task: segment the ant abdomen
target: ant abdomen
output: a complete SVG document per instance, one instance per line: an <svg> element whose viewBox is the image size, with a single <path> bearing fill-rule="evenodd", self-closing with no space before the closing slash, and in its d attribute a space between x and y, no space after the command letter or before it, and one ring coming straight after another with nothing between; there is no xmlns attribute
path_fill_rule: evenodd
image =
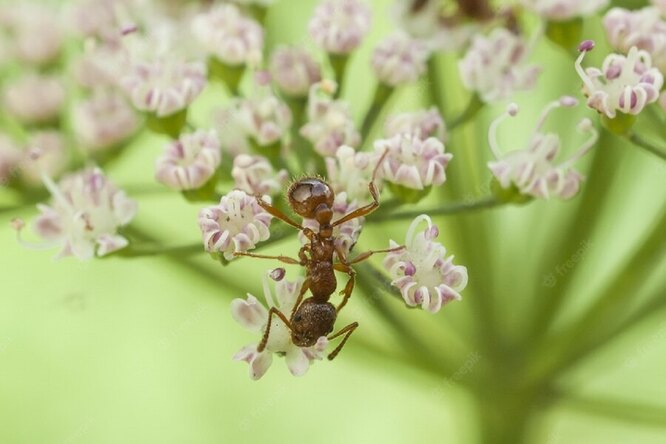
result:
<svg viewBox="0 0 666 444"><path fill-rule="evenodd" d="M337 315L335 306L328 302L317 302L312 299L306 299L298 308L292 319L292 339L294 344L301 347L309 347L315 345L319 337L326 336L333 331L334 326Z"/></svg>

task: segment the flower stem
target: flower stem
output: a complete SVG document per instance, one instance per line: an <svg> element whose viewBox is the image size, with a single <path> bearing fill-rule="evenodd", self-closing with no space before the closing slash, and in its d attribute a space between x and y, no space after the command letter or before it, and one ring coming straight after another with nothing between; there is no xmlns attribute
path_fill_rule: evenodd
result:
<svg viewBox="0 0 666 444"><path fill-rule="evenodd" d="M361 128L361 140L365 142L382 110L394 92L394 88L381 83L379 83L376 87L372 103L363 121Z"/></svg>
<svg viewBox="0 0 666 444"><path fill-rule="evenodd" d="M456 128L462 126L466 123L473 119L479 111L483 108L484 102L475 93L470 99L465 109L458 117L454 118L448 126L448 130L451 131Z"/></svg>
<svg viewBox="0 0 666 444"><path fill-rule="evenodd" d="M335 79L338 85L337 89L335 93L334 98L338 98L342 92L349 56L345 54L341 55L333 54L329 54L329 61L335 75Z"/></svg>
<svg viewBox="0 0 666 444"><path fill-rule="evenodd" d="M657 156L663 160L666 160L666 148L661 148L656 146L650 142L645 140L636 133L634 131L628 135L628 139L635 145Z"/></svg>
<svg viewBox="0 0 666 444"><path fill-rule="evenodd" d="M393 212L389 212L385 214L380 214L371 218L371 222L377 222L392 221L404 219L412 219L422 214L427 214L430 216L437 216L458 214L463 213L500 206L507 203L497 200L494 196L490 196L476 201L456 203L446 206L441 206L425 209L413 211Z"/></svg>

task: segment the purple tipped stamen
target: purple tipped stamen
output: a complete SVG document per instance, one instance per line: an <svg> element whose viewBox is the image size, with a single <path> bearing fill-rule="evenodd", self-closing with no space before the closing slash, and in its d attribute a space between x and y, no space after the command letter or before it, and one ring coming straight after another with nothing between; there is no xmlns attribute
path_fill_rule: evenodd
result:
<svg viewBox="0 0 666 444"><path fill-rule="evenodd" d="M578 51L581 52L587 52L592 50L595 46L595 42L592 40L586 40L582 42L581 42L579 46L578 47Z"/></svg>

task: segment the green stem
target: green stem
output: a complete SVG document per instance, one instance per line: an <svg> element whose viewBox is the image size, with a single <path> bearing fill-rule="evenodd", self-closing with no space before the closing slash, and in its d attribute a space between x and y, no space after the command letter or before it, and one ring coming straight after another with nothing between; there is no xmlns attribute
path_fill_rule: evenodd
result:
<svg viewBox="0 0 666 444"><path fill-rule="evenodd" d="M666 406L642 404L644 403L614 398L606 396L587 396L564 393L560 402L563 407L567 407L587 413L634 424L638 423L643 425L663 428L666 427Z"/></svg>
<svg viewBox="0 0 666 444"><path fill-rule="evenodd" d="M376 87L372 103L363 121L361 128L361 138L362 142L366 141L368 136L373 128L384 107L389 100L395 89L382 83L378 83Z"/></svg>
<svg viewBox="0 0 666 444"><path fill-rule="evenodd" d="M131 245L117 252L115 256L126 258L132 258L158 256L168 256L186 257L206 252L201 242L195 244L178 246L153 246Z"/></svg>
<svg viewBox="0 0 666 444"><path fill-rule="evenodd" d="M343 54L344 55L333 54L329 54L329 61L334 73L337 84L337 89L334 95L334 98L338 98L341 94L344 84L345 76L348 63L349 59L349 55Z"/></svg>
<svg viewBox="0 0 666 444"><path fill-rule="evenodd" d="M633 132L628 135L628 139L635 145L655 155L663 160L666 160L666 148L657 147L657 146L639 136L637 133Z"/></svg>
<svg viewBox="0 0 666 444"><path fill-rule="evenodd" d="M479 96L475 94L470 99L465 109L458 117L454 118L448 126L448 131L451 131L458 127L462 126L466 123L472 120L483 107L484 103Z"/></svg>
<svg viewBox="0 0 666 444"><path fill-rule="evenodd" d="M422 210L398 212L394 213L390 212L373 217L368 221L375 222L379 222L392 221L404 219L412 219L422 214L426 214L430 216L438 216L458 214L497 207L507 203L499 201L493 196L490 196L477 201L457 203L445 206L441 206Z"/></svg>

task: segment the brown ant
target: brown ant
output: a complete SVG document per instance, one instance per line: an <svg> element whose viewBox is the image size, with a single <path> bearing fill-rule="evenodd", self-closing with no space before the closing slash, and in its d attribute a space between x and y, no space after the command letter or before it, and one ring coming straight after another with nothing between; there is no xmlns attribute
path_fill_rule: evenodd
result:
<svg viewBox="0 0 666 444"><path fill-rule="evenodd" d="M365 251L349 261L341 246L335 244L334 228L348 221L370 214L379 207L378 191L374 183L378 169L388 152L383 154L374 170L368 187L373 200L370 204L354 210L332 222L333 212L332 208L335 196L329 184L320 178L308 177L298 180L289 187L287 194L288 202L293 211L302 217L316 220L319 224L318 232L304 227L291 219L282 212L257 196L257 203L275 217L303 232L309 241L299 250L298 259L285 256L270 256L241 252L234 255L278 260L285 263L300 265L306 267L306 275L298 297L289 318L276 307L270 307L268 322L262 339L256 350L261 353L266 346L270 332L273 315L278 316L290 330L293 344L302 347L309 347L315 345L319 337L329 335L333 330L337 315L347 302L353 291L356 273L351 266L369 258L372 254L390 252L402 249L403 246L390 249ZM353 322L327 338L331 340L344 335L343 341L327 356L329 360L334 359L343 347L351 334L359 326L358 322ZM336 307L328 301L338 286L334 271L348 273L349 279L345 287L341 292L343 296L342 302ZM309 288L312 296L303 300L304 295ZM336 255L339 262L333 262Z"/></svg>

